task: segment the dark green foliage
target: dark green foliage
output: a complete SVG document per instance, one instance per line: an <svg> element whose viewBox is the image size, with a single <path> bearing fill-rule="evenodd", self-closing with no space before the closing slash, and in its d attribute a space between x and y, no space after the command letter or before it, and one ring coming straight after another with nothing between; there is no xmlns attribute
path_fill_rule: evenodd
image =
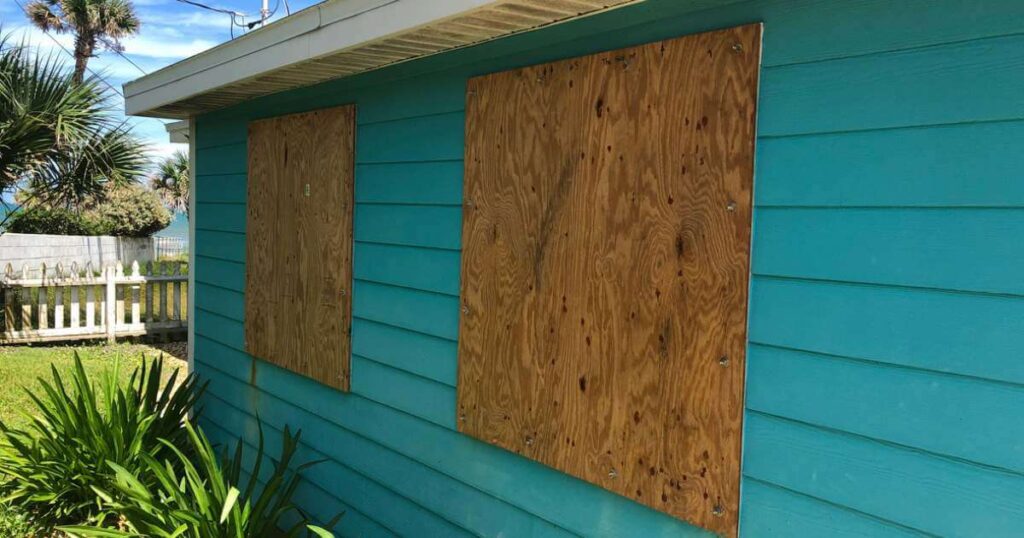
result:
<svg viewBox="0 0 1024 538"><path fill-rule="evenodd" d="M74 373L65 381L54 367L50 381L39 378L38 394L26 389L35 406L36 415L24 429L11 428L0 421L0 474L5 476L3 501L15 504L32 515L34 520L45 526L86 522L101 524L113 519L114 513L108 503L96 496L95 487L113 491L115 474L108 461L149 481L145 472L151 459L159 460L178 455L170 446L190 447L189 434L181 427L203 390L191 374L177 384L177 369L162 389L163 359L145 362L134 371L126 387L119 384L117 366L96 382L89 378L76 353Z"/></svg>
<svg viewBox="0 0 1024 538"><path fill-rule="evenodd" d="M254 467L244 488L240 490L242 478L242 444L240 440L233 457L222 463L204 434L186 423L191 457L178 448L184 445L162 440L163 444L174 453L173 462L167 462L144 454L148 473L155 478L155 485L149 485L137 478L137 474L113 462L108 463L117 474L113 490L97 491L110 506L117 509L128 529L124 531L88 526L65 526L60 529L74 536L93 537L117 537L144 536L156 538L186 537L205 538L260 538L279 534L278 526L286 515L300 515L300 520L280 535L297 536L304 532L321 537L333 536L328 530L307 525L307 520L291 501L303 470L316 462L307 463L290 470L289 466L297 450L301 433L292 436L287 427L283 434L281 454L264 486L257 481L264 458L263 435L261 431Z"/></svg>
<svg viewBox="0 0 1024 538"><path fill-rule="evenodd" d="M31 209L19 211L9 219L7 226L7 231L17 233L69 235L103 235L108 227L101 223L97 222L71 210L56 208L35 207Z"/></svg>
<svg viewBox="0 0 1024 538"><path fill-rule="evenodd" d="M28 188L36 201L70 207L89 197L97 196L107 184L122 184L143 176L148 164L145 147L115 114L119 104L99 78L91 77L79 82L56 55L40 55L33 47L11 44L6 35L0 35L0 190L7 191Z"/></svg>
<svg viewBox="0 0 1024 538"><path fill-rule="evenodd" d="M85 209L78 211L59 206L53 206L35 203L15 213L8 222L7 232L68 235L109 235L125 237L145 237L164 229L170 224L172 217L156 193L138 184L109 188L100 198L85 202Z"/></svg>
<svg viewBox="0 0 1024 538"><path fill-rule="evenodd" d="M64 144L89 138L100 129L104 128L108 110L107 99L98 79L90 79L80 84L75 84L70 73L55 55L40 56L27 46L11 44L6 36L0 36L0 149L0 188L5 190L14 187L18 181L44 167L51 158L57 155Z"/></svg>
<svg viewBox="0 0 1024 538"><path fill-rule="evenodd" d="M172 220L171 214L163 204L157 194L138 184L132 184L125 186L111 189L99 203L85 212L87 217L104 226L105 235L129 237L146 237L166 228Z"/></svg>

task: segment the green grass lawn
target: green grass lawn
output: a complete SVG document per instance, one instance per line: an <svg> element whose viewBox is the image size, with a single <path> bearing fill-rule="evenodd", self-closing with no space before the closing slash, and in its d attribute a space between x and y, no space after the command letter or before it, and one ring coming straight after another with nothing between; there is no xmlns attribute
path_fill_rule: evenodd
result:
<svg viewBox="0 0 1024 538"><path fill-rule="evenodd" d="M175 357L152 346L137 344L117 344L113 345L60 346L0 346L0 420L11 426L22 426L27 420L23 413L32 411L33 404L23 389L37 387L37 377L51 378L50 367L55 366L62 375L73 370L73 354L77 351L90 377L96 380L101 372L112 369L116 361L120 361L120 375L127 381L133 369L139 365L143 355L153 359L164 352L168 374L175 368L185 366L180 344L170 346L171 352L181 354L182 358Z"/></svg>
<svg viewBox="0 0 1024 538"><path fill-rule="evenodd" d="M0 346L0 420L13 427L21 427L28 419L25 414L33 411L34 405L23 389L37 387L37 377L51 378L50 366L55 366L65 379L74 366L74 352L78 352L85 368L92 379L98 379L102 373L113 368L116 362L120 362L121 379L128 380L133 369L140 364L142 356L153 359L163 353L168 377L174 368L185 368L183 342L154 346L135 344L70 346ZM45 537L23 514L0 502L0 537ZM58 533L51 536L62 536Z"/></svg>

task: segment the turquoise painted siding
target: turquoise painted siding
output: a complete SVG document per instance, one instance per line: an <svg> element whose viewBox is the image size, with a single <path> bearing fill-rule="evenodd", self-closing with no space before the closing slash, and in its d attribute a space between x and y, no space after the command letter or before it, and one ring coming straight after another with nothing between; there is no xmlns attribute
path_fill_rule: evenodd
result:
<svg viewBox="0 0 1024 538"><path fill-rule="evenodd" d="M1008 536L1024 534L1024 391L1024 240L1024 5L1016 0L846 0L761 0L742 2L650 0L643 5L339 81L273 96L198 118L196 367L211 383L204 422L215 439L256 438L256 413L273 432L287 424L303 429L306 456L327 459L301 491L303 501L321 519L343 508L343 535L480 536L670 536L700 534L699 530L550 469L454 432L464 84L471 75L754 21L765 21L757 168L741 532L748 536L891 536L914 535ZM358 104L352 394L342 394L248 357L243 350L246 123L251 119L350 102Z"/></svg>

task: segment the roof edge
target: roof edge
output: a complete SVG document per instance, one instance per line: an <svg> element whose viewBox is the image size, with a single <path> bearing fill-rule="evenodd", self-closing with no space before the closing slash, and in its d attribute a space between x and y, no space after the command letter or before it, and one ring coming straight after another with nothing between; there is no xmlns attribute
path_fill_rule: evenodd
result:
<svg viewBox="0 0 1024 538"><path fill-rule="evenodd" d="M400 62L448 51L559 22L642 1L635 0L327 0L247 34L123 85L126 114L179 119L229 106L245 100L364 72Z"/></svg>

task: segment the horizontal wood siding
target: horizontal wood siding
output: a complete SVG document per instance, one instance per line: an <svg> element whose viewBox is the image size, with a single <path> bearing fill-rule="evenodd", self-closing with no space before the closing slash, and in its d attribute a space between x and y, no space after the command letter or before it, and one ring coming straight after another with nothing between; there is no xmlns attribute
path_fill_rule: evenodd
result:
<svg viewBox="0 0 1024 538"><path fill-rule="evenodd" d="M271 96L197 119L196 370L211 381L205 425L214 439L255 441L257 413L272 436L286 424L303 430L303 457L328 460L300 491L300 500L322 521L345 509L339 531L346 536L430 535L435 536L676 536L702 533L665 515L454 431L465 80L473 75L756 21L765 21L755 201L741 534L755 536L1019 535L1024 532L1024 431L1014 418L1024 404L1024 295L1018 270L1024 260L1024 151L1024 5L1015 0L908 0L904 2L808 0L650 0L634 7L333 82ZM358 103L351 394L342 394L243 354L246 125L252 119L352 102Z"/></svg>

